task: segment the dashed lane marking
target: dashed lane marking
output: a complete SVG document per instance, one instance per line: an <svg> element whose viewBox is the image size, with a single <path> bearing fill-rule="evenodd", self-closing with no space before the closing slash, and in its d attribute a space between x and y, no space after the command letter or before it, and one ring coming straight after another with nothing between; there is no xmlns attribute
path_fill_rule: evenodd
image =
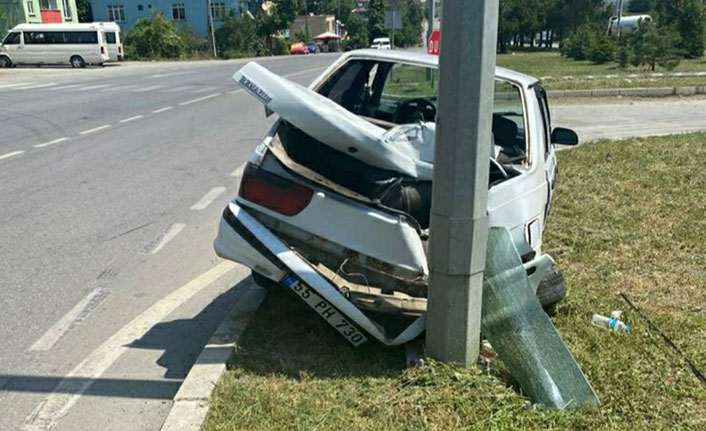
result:
<svg viewBox="0 0 706 431"><path fill-rule="evenodd" d="M136 93L150 91L165 87L163 86L165 85L153 85L155 86L150 86L131 90L129 91Z"/></svg>
<svg viewBox="0 0 706 431"><path fill-rule="evenodd" d="M180 106L186 106L195 103L207 100L218 96L222 94L221 92L217 92L219 93L214 93L203 97L179 103Z"/></svg>
<svg viewBox="0 0 706 431"><path fill-rule="evenodd" d="M111 125L103 125L98 127L79 132L80 135L84 135L96 132L102 130L112 127Z"/></svg>
<svg viewBox="0 0 706 431"><path fill-rule="evenodd" d="M53 428L68 412L90 386L114 364L116 360L129 350L132 343L136 340L142 339L146 333L184 303L232 270L237 268L237 264L229 261L222 261L204 273L193 279L150 307L122 328L96 349L68 373L65 377L56 387L33 411L25 420L22 431L47 431Z"/></svg>
<svg viewBox="0 0 706 431"><path fill-rule="evenodd" d="M102 84L98 85L93 85L79 88L74 91L86 91L98 89L102 88L111 87L111 85L109 84Z"/></svg>
<svg viewBox="0 0 706 431"><path fill-rule="evenodd" d="M23 150L17 150L19 151L15 151L1 155L0 156L0 160L9 158L17 156L22 154L26 152Z"/></svg>
<svg viewBox="0 0 706 431"><path fill-rule="evenodd" d="M34 145L35 148L42 148L56 144L66 141L70 138L67 137L61 137L63 138L58 138L51 141L46 142L39 144Z"/></svg>
<svg viewBox="0 0 706 431"><path fill-rule="evenodd" d="M226 188L222 186L218 186L220 187L215 187L205 194L197 203L193 205L190 209L199 211L206 208L214 201L224 192L225 192Z"/></svg>
<svg viewBox="0 0 706 431"><path fill-rule="evenodd" d="M74 88L79 87L82 85L80 84L73 84L69 85L64 85L56 87L55 87L48 89L54 91L57 90L71 89Z"/></svg>
<svg viewBox="0 0 706 431"><path fill-rule="evenodd" d="M153 255L159 252L163 248L172 240L184 229L186 225L182 223L173 223L167 230L148 245L147 249L145 254L149 254ZM156 244L152 248L151 244Z"/></svg>
<svg viewBox="0 0 706 431"><path fill-rule="evenodd" d="M145 115L136 115L134 116L120 120L119 119L119 123L126 123L137 120L145 117L143 116Z"/></svg>
<svg viewBox="0 0 706 431"><path fill-rule="evenodd" d="M230 174L231 177L241 177L244 171L246 164L247 163L244 163L241 165Z"/></svg>
<svg viewBox="0 0 706 431"><path fill-rule="evenodd" d="M85 319L89 311L89 307L94 308L97 302L99 296L102 292L102 288L96 288L83 298L41 337L30 346L29 351L50 351L56 343L79 321Z"/></svg>
<svg viewBox="0 0 706 431"><path fill-rule="evenodd" d="M163 112L168 111L173 109L173 106L170 106L166 107L155 110L152 111L153 114L158 114Z"/></svg>

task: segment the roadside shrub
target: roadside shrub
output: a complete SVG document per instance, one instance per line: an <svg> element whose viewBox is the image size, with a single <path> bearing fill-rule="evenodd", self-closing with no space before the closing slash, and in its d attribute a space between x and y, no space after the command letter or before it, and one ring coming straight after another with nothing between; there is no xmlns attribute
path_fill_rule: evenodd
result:
<svg viewBox="0 0 706 431"><path fill-rule="evenodd" d="M280 55L289 55L289 43L285 39L277 37L273 37L271 41L272 45L271 50L271 55L279 56Z"/></svg>
<svg viewBox="0 0 706 431"><path fill-rule="evenodd" d="M591 61L597 64L602 64L613 60L616 49L616 44L614 40L606 35L594 33L589 39L586 49L586 58Z"/></svg>
<svg viewBox="0 0 706 431"><path fill-rule="evenodd" d="M178 58L182 56L185 52L185 46L173 23L165 18L160 13L155 13L152 17L139 19L133 27L129 30L125 36L124 44L126 57L132 59L145 59Z"/></svg>
<svg viewBox="0 0 706 431"><path fill-rule="evenodd" d="M185 26L178 29L177 33L183 44L184 48L184 56L193 57L212 56L210 49L209 43L206 39L199 36L191 29Z"/></svg>
<svg viewBox="0 0 706 431"><path fill-rule="evenodd" d="M222 25L215 31L218 52L220 57L225 58L236 58L261 56L266 54L266 50L262 38L255 36L256 25L254 20L246 18L239 19L231 16L222 21Z"/></svg>
<svg viewBox="0 0 706 431"><path fill-rule="evenodd" d="M634 67L647 66L650 70L655 71L657 66L670 70L674 69L678 65L683 54L678 48L680 40L678 32L673 27L657 27L653 22L643 22L635 32L630 37L630 62Z"/></svg>
<svg viewBox="0 0 706 431"><path fill-rule="evenodd" d="M622 38L618 41L615 53L615 61L619 67L624 69L627 68L630 62L630 47L627 38Z"/></svg>
<svg viewBox="0 0 706 431"><path fill-rule="evenodd" d="M563 40L560 48L561 54L568 58L571 58L575 60L587 60L589 48L591 41L595 34L593 29L588 26L581 26L573 33Z"/></svg>

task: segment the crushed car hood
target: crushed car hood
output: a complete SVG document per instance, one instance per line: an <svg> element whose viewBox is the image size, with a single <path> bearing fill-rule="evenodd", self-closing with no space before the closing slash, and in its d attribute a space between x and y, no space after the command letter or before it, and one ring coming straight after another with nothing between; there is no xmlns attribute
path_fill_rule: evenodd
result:
<svg viewBox="0 0 706 431"><path fill-rule="evenodd" d="M316 92L273 73L256 63L250 62L233 75L235 81L270 110L276 113L299 129L320 142L372 166L396 171L415 178L428 180L432 178L433 132L433 123L398 126L405 127L404 131L394 128L388 131L365 120ZM418 128L420 133L411 133L410 128ZM423 136L430 137L425 140L418 140Z"/></svg>

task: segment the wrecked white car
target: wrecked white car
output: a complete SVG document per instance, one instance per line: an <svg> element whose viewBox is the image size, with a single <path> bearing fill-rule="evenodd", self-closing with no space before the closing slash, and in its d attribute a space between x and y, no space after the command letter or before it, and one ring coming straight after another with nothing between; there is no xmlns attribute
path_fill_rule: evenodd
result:
<svg viewBox="0 0 706 431"><path fill-rule="evenodd" d="M355 346L365 341L368 334L387 344L401 344L423 331L428 273L426 249L429 236L437 92L437 57L423 53L367 50L346 53L306 88L281 77L252 62L235 73L234 80L279 118L252 154L244 170L238 196L224 211L214 248L219 256L248 266L259 284L277 283L295 292ZM520 254L531 283L544 307L550 307L566 295L563 279L550 256L542 253L542 235L551 203L556 171L555 143L573 145L579 140L572 130L551 127L546 94L535 78L497 67L492 131L488 203L489 225L507 227ZM380 312L412 317L412 323L401 332L392 334L373 319Z"/></svg>

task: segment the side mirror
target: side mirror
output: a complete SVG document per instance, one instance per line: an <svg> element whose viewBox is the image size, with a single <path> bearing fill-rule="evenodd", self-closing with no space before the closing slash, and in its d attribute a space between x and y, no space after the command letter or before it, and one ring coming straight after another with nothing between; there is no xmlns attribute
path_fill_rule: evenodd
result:
<svg viewBox="0 0 706 431"><path fill-rule="evenodd" d="M265 106L265 116L266 118L269 117L274 114L274 111Z"/></svg>
<svg viewBox="0 0 706 431"><path fill-rule="evenodd" d="M551 138L551 142L554 144L573 146L578 145L579 141L578 135L572 130L567 128L557 127L552 131Z"/></svg>

